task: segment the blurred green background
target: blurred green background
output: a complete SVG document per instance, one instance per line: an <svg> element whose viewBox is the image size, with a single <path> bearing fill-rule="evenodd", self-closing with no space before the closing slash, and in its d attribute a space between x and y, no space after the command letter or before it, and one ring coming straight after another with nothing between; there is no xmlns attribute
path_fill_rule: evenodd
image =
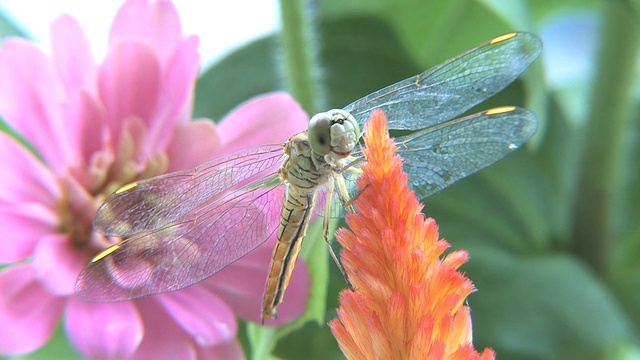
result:
<svg viewBox="0 0 640 360"><path fill-rule="evenodd" d="M291 91L309 113L345 105L377 89L423 71L500 34L512 31L530 31L544 39L543 55L521 79L481 106L520 105L534 110L542 125L532 142L489 169L468 178L426 200L424 214L436 218L442 234L455 249L468 249L472 260L462 268L479 289L467 300L472 310L475 349L493 348L501 359L639 359L640 291L640 171L637 161L640 112L639 39L640 1L538 0L420 0L282 1L283 33L262 38L230 54L205 71L197 84L194 117L208 117L217 121L237 105L251 96L278 89ZM335 316L339 291L345 287L344 279L327 256L318 226L309 232L304 249L314 275L314 302L305 318L281 330L243 324L240 334L248 356L259 359L269 356L286 359L339 359L343 357L325 323ZM74 356L60 331L54 341L27 359ZM0 19L2 36L16 31Z"/></svg>

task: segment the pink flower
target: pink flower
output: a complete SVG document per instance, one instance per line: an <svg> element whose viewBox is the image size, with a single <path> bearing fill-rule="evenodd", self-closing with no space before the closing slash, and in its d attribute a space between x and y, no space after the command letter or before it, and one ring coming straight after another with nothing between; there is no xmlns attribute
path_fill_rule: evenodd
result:
<svg viewBox="0 0 640 360"><path fill-rule="evenodd" d="M291 97L282 93L265 95L240 106L217 127L210 121L190 121L193 85L199 68L196 36L183 37L177 11L169 1L131 0L122 7L112 26L107 57L100 65L95 63L84 35L74 19L64 16L56 20L52 27L52 52L50 58L29 42L19 39L7 40L0 51L0 116L36 150L37 156L9 135L0 133L0 161L4 169L0 182L0 223L5 234L0 239L0 263L14 264L0 271L0 354L11 355L27 353L40 347L48 341L62 316L70 342L88 358L242 358L242 350L235 339L237 326L235 314L258 322L263 288L271 252L269 242L209 279L184 290L128 302L101 304L80 302L73 294L76 277L91 257L109 245L109 240L91 230L91 222L97 208L108 194L126 182L196 165L228 152L255 145L281 142L307 126L307 116ZM279 323L290 320L304 311L308 290L308 275L303 265L295 274L281 310Z"/></svg>

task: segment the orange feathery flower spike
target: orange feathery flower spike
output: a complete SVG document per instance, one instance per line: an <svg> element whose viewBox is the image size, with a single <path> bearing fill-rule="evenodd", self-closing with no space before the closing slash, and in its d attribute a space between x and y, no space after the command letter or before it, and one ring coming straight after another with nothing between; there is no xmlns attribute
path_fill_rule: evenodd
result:
<svg viewBox="0 0 640 360"><path fill-rule="evenodd" d="M354 204L358 213L347 215L346 222L352 230L340 229L336 235L343 248L341 259L356 291L346 290L341 293L338 317L330 321L329 325L344 354L351 359L495 359L494 351L486 348L481 355L473 348L470 309L464 303L467 296L475 290L473 283L456 269L469 259L466 251L454 251L443 257L443 253L450 245L444 240L439 240L438 227L432 218L425 219L421 212L422 205L408 186L407 176L402 170L402 159L396 155L396 144L389 138L386 117L382 111L375 111L368 122L365 133L365 155L368 162L362 166L364 172L358 181L358 189L364 189Z"/></svg>

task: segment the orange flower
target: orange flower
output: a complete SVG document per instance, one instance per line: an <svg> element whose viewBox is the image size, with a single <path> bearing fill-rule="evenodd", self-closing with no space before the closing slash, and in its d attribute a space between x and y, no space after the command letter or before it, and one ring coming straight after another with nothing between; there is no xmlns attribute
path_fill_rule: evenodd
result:
<svg viewBox="0 0 640 360"><path fill-rule="evenodd" d="M466 297L475 290L473 283L456 269L469 259L466 251L454 251L442 257L449 244L444 240L439 240L438 229L435 220L422 216L422 205L408 186L407 175L402 170L402 160L396 153L395 143L389 138L386 119L382 111L374 111L366 127L364 153L368 161L363 167L363 174L358 181L358 189L365 189L354 203L358 214L348 214L346 220L352 230L340 229L336 235L343 248L341 256L343 264L356 291L346 290L341 293L338 317L330 321L329 325L344 354L350 359L491 359L496 357L493 350L487 349L481 354L474 349L472 342L472 327L469 307L464 304Z"/></svg>

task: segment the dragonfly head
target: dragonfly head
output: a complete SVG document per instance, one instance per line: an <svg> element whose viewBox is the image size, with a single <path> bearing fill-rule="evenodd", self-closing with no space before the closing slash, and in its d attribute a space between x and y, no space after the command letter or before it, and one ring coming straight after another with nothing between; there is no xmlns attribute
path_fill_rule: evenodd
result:
<svg viewBox="0 0 640 360"><path fill-rule="evenodd" d="M352 115L343 110L338 109L334 109L326 112L322 112L315 115L310 119L308 134L309 141L314 152L321 155L330 156L335 159L342 159L348 157L352 152L360 137L360 131L358 123Z"/></svg>

